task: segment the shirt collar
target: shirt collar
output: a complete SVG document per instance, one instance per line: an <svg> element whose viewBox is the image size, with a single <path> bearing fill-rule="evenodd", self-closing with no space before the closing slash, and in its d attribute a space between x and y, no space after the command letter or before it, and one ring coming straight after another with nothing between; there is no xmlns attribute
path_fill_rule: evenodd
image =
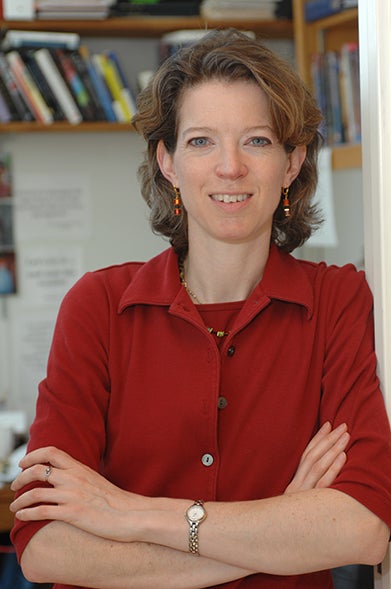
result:
<svg viewBox="0 0 391 589"><path fill-rule="evenodd" d="M264 274L262 279L254 291L261 292L269 298L298 304L303 306L307 309L308 319L312 316L313 311L314 299L313 287L306 269L308 263L299 260L272 244L269 257L266 265Z"/></svg>
<svg viewBox="0 0 391 589"><path fill-rule="evenodd" d="M120 314L126 307L138 304L146 304L164 306L170 306L181 299L186 300L187 296L180 284L177 256L173 248L169 248L142 265L139 266L131 282L125 290L120 300L118 310ZM250 297L274 299L298 304L306 307L309 319L313 311L313 289L307 273L304 268L303 263L273 244L271 247L263 278L254 290Z"/></svg>

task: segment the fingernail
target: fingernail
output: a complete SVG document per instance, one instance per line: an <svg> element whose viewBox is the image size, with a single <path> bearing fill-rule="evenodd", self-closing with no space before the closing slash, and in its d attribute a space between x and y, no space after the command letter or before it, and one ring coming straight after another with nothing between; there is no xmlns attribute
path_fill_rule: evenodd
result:
<svg viewBox="0 0 391 589"><path fill-rule="evenodd" d="M337 427L335 431L339 432L346 431L347 429L347 424L345 423L340 424L338 427Z"/></svg>

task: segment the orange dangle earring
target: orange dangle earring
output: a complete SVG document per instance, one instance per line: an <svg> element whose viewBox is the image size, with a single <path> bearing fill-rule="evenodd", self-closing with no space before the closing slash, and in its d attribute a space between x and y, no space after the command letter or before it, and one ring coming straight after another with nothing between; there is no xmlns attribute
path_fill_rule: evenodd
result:
<svg viewBox="0 0 391 589"><path fill-rule="evenodd" d="M178 187L174 185L173 187L175 194L173 201L174 209L174 215L177 216L181 215L181 202L180 191Z"/></svg>
<svg viewBox="0 0 391 589"><path fill-rule="evenodd" d="M283 206L284 214L286 218L290 217L291 213L290 211L289 192L289 187L283 187L282 190L282 194L281 194L283 201Z"/></svg>

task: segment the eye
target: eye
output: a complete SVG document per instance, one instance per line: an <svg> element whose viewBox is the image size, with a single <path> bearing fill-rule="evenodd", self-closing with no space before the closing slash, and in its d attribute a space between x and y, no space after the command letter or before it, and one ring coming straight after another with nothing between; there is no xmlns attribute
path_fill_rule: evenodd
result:
<svg viewBox="0 0 391 589"><path fill-rule="evenodd" d="M197 147L203 147L208 145L209 143L208 139L204 137L198 137L191 139L189 142L190 145Z"/></svg>
<svg viewBox="0 0 391 589"><path fill-rule="evenodd" d="M271 140L269 138L265 137L254 137L249 140L250 145L259 146L269 145L271 144Z"/></svg>

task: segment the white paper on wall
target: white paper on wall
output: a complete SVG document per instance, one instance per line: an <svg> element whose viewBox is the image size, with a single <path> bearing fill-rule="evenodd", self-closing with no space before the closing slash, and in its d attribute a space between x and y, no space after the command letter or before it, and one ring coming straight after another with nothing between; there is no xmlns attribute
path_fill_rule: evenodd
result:
<svg viewBox="0 0 391 589"><path fill-rule="evenodd" d="M47 239L54 238L58 240L86 239L91 233L91 197L88 176L79 175L63 176L45 174L29 174L21 177L15 191L15 227L18 242L37 240L41 241Z"/></svg>
<svg viewBox="0 0 391 589"><path fill-rule="evenodd" d="M59 304L66 293L81 275L83 273L82 248L76 244L61 244L39 245L33 244L20 249L20 292L22 297L26 296L29 304L35 305L54 304Z"/></svg>

